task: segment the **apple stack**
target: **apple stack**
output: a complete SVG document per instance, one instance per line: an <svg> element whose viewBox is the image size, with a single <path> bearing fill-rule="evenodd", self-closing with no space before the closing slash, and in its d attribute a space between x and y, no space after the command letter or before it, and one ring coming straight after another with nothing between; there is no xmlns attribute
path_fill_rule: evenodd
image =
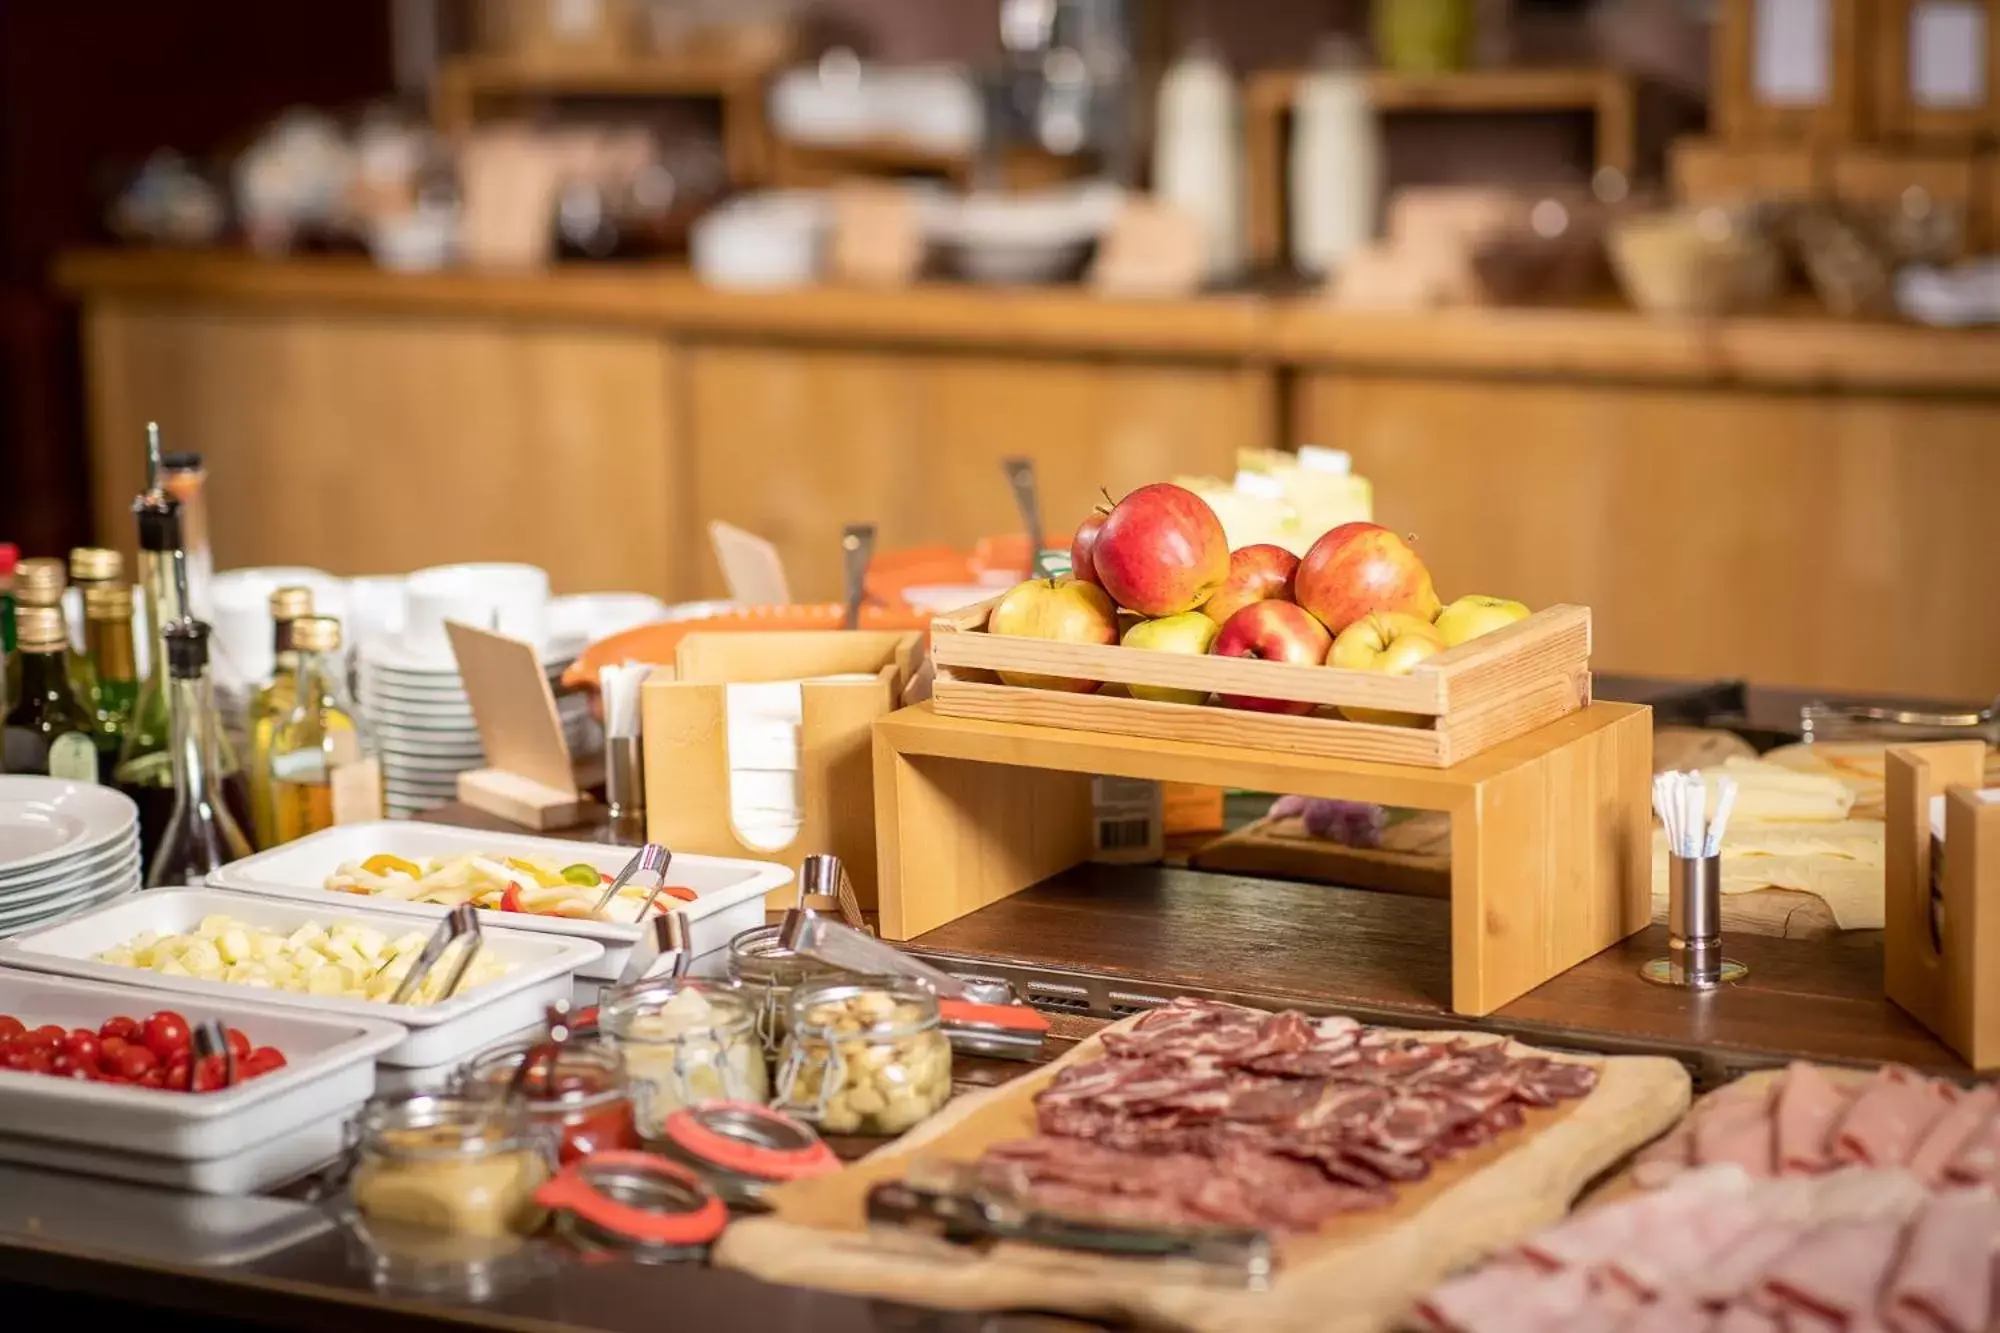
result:
<svg viewBox="0 0 2000 1333"><path fill-rule="evenodd" d="M1075 531L1070 578L1029 580L1013 588L992 610L989 633L1194 655L1203 654L1404 674L1435 653L1530 615L1519 601L1472 594L1442 606L1429 571L1407 541L1375 523L1348 522L1323 533L1301 558L1274 544L1256 544L1230 552L1221 522L1200 496L1179 486L1160 483L1141 487L1107 510L1091 514ZM1223 707L1296 715L1314 711L1311 703L1223 694L1213 697ZM1078 692L1098 690L1095 681L1002 671L1009 685ZM1134 684L1125 687L1138 699L1198 705L1210 703L1210 695L1190 689ZM1353 721L1416 725L1415 715L1343 707L1342 714Z"/></svg>

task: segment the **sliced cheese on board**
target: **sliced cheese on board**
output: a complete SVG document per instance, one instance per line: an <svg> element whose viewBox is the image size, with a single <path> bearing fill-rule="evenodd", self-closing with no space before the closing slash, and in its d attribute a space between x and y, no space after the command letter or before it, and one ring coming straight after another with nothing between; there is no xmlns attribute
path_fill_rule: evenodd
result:
<svg viewBox="0 0 2000 1333"><path fill-rule="evenodd" d="M1735 757L1726 760L1720 767L1700 770L1709 795L1709 810L1714 811L1720 788L1720 779L1725 775L1736 781L1738 792L1732 821L1834 821L1846 819L1856 803L1856 794L1848 784L1829 774L1802 772L1763 760Z"/></svg>
<svg viewBox="0 0 2000 1333"><path fill-rule="evenodd" d="M1767 889L1785 889L1812 894L1825 902L1840 930L1881 928L1885 913L1885 825L1873 820L1857 820L1792 822L1732 819L1722 845L1722 893L1727 896ZM1654 829L1652 884L1655 918L1664 919L1668 904L1668 850L1664 830Z"/></svg>

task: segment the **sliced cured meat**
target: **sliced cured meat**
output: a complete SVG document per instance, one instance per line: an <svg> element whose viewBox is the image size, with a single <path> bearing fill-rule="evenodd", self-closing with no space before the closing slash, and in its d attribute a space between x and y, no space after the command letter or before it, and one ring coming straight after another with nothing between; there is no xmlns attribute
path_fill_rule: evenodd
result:
<svg viewBox="0 0 2000 1333"><path fill-rule="evenodd" d="M1996 1238L2000 1238L2000 1204L1983 1191L1963 1190L1938 1195L1918 1213L1911 1224L1903 1254L1887 1289L1883 1307L1888 1325L1899 1333L1982 1333L1991 1318L1993 1252Z"/></svg>
<svg viewBox="0 0 2000 1333"><path fill-rule="evenodd" d="M1806 1230L1802 1225L1779 1223L1751 1231L1690 1279L1686 1288L1688 1294L1705 1305L1720 1306L1735 1300L1756 1286L1769 1267L1799 1243Z"/></svg>
<svg viewBox="0 0 2000 1333"><path fill-rule="evenodd" d="M1887 1277L1897 1258L1902 1225L1892 1220L1832 1222L1811 1233L1772 1264L1764 1277L1763 1290L1789 1308L1804 1310L1848 1327L1864 1317L1872 1317Z"/></svg>
<svg viewBox="0 0 2000 1333"><path fill-rule="evenodd" d="M1698 1165L1733 1164L1757 1179L1774 1175L1774 1126L1763 1098L1734 1100L1714 1106L1698 1117L1694 1125L1692 1160Z"/></svg>
<svg viewBox="0 0 2000 1333"><path fill-rule="evenodd" d="M1447 1129L1458 1121L1469 1117L1455 1111L1442 1101L1415 1095L1391 1096L1385 1110L1370 1121L1370 1135L1375 1146L1387 1151L1405 1155L1421 1155Z"/></svg>
<svg viewBox="0 0 2000 1333"><path fill-rule="evenodd" d="M1548 1333L1584 1312L1592 1299L1587 1280L1582 1274L1568 1273L1546 1276L1522 1265L1491 1265L1439 1287L1418 1306L1418 1313L1432 1328L1457 1333Z"/></svg>
<svg viewBox="0 0 2000 1333"><path fill-rule="evenodd" d="M1953 1157L1945 1172L1945 1179L1964 1184L2000 1184L2000 1113L1988 1118L1982 1126L1970 1134Z"/></svg>
<svg viewBox="0 0 2000 1333"><path fill-rule="evenodd" d="M1364 1027L1357 1020L1345 1015L1330 1015L1313 1020L1316 1047L1324 1049L1338 1046L1354 1044Z"/></svg>
<svg viewBox="0 0 2000 1333"><path fill-rule="evenodd" d="M1641 1189L1653 1189L1663 1186L1693 1165L1694 1139L1690 1120L1685 1118L1673 1130L1641 1151L1634 1160L1632 1171L1633 1180Z"/></svg>
<svg viewBox="0 0 2000 1333"><path fill-rule="evenodd" d="M1312 1022L1303 1014L1292 1010L1273 1015L1262 1024L1253 1041L1231 1055L1232 1064L1244 1065L1260 1057L1303 1052L1314 1048L1317 1034Z"/></svg>
<svg viewBox="0 0 2000 1333"><path fill-rule="evenodd" d="M1800 1062L1787 1067L1775 1099L1777 1165L1781 1172L1815 1172L1833 1165L1832 1140L1833 1128L1848 1109L1849 1097L1816 1065Z"/></svg>
<svg viewBox="0 0 2000 1333"><path fill-rule="evenodd" d="M1563 1100L1585 1096L1594 1088L1597 1080L1597 1069L1584 1062L1560 1061L1539 1057L1526 1057L1515 1064L1517 1097L1535 1106L1549 1106Z"/></svg>
<svg viewBox="0 0 2000 1333"><path fill-rule="evenodd" d="M1709 1333L1714 1315L1679 1295L1670 1295L1641 1306L1630 1314L1619 1327L1619 1333Z"/></svg>
<svg viewBox="0 0 2000 1333"><path fill-rule="evenodd" d="M1295 1079L1287 1080L1261 1081L1254 1086L1238 1088L1227 1111L1227 1118L1233 1121L1253 1123L1290 1123L1319 1104L1328 1086L1324 1081Z"/></svg>
<svg viewBox="0 0 2000 1333"><path fill-rule="evenodd" d="M1968 1142L2000 1109L2000 1090L1990 1085L1982 1085L1961 1097L1935 1122L1911 1155L1907 1169L1926 1184L1935 1185L1943 1182L1948 1167Z"/></svg>
<svg viewBox="0 0 2000 1333"><path fill-rule="evenodd" d="M1349 1144L1341 1153L1347 1160L1358 1162L1378 1172L1387 1179L1400 1182L1408 1182L1426 1178L1431 1173L1431 1164L1426 1158L1367 1145Z"/></svg>
<svg viewBox="0 0 2000 1333"><path fill-rule="evenodd" d="M1350 1044L1330 1049L1318 1049L1262 1055L1242 1061L1243 1067L1257 1073L1304 1078L1323 1078L1360 1065L1362 1057L1359 1049Z"/></svg>
<svg viewBox="0 0 2000 1333"><path fill-rule="evenodd" d="M1925 1134L1950 1107L1946 1086L1899 1068L1888 1068L1871 1081L1848 1107L1834 1130L1834 1161L1878 1167L1895 1166L1906 1163Z"/></svg>
<svg viewBox="0 0 2000 1333"><path fill-rule="evenodd" d="M1784 1325L1775 1317L1747 1304L1736 1304L1723 1311L1708 1328L1708 1333L1787 1333Z"/></svg>

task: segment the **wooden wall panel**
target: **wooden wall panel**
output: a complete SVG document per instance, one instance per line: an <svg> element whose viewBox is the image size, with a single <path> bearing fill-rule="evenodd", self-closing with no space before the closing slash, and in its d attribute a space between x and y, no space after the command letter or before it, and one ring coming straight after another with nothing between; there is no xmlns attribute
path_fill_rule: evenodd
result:
<svg viewBox="0 0 2000 1333"><path fill-rule="evenodd" d="M1472 591L1593 606L1597 669L1671 676L1740 675L1762 683L1976 700L2000 690L2000 618L1989 612L2000 569L2000 529L1991 516L2000 488L2000 401L1967 399L1788 395L1679 388L1444 380L1326 373L1300 377L1295 398L1297 436L1348 449L1375 486L1378 519L1415 535L1445 598Z"/></svg>
<svg viewBox="0 0 2000 1333"><path fill-rule="evenodd" d="M404 571L439 562L486 559L528 561L548 568L558 591L630 589L672 596L682 591L687 532L675 470L672 349L653 335L440 318L213 311L107 302L93 306L85 321L99 533L130 547L133 529L125 507L141 483L144 420L159 419L171 447L201 450L210 464L214 553L219 568L270 563L315 565L343 574Z"/></svg>
<svg viewBox="0 0 2000 1333"><path fill-rule="evenodd" d="M776 542L786 561L795 596L831 600L840 593L839 535L846 521L875 521L886 548L941 542L967 546L982 536L1020 530L1000 465L1002 457L1024 453L1036 462L1048 532L1066 534L1108 487L1114 495L1151 481L1187 472L1230 474L1237 447L1275 439L1276 382L1272 371L1231 367L883 351L854 352L762 346L695 346L687 350L688 436L695 463L694 498L702 521L721 517ZM720 573L704 554L702 591L720 591Z"/></svg>

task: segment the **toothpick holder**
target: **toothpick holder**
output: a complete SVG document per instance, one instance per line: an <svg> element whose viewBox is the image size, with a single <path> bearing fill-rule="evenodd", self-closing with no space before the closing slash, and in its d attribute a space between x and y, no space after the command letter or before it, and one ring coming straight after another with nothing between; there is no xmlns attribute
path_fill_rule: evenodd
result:
<svg viewBox="0 0 2000 1333"><path fill-rule="evenodd" d="M1646 964L1640 972L1645 979L1660 984L1705 991L1742 979L1748 972L1742 964L1724 958L1722 951L1721 912L1721 854L1697 858L1672 854L1669 859L1669 954Z"/></svg>

